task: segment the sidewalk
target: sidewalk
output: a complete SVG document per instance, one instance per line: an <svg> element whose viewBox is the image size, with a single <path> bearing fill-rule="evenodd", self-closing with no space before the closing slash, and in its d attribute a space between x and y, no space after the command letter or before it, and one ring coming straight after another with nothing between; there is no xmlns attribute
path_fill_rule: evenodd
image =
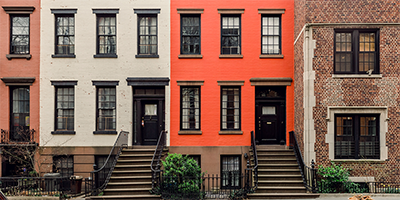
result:
<svg viewBox="0 0 400 200"><path fill-rule="evenodd" d="M319 198L315 199L301 199L304 200L345 200L357 194L347 193L343 194L321 194ZM373 200L400 200L400 194L378 194L370 193L372 194L366 193L363 195L370 195ZM295 200L294 198L293 200Z"/></svg>

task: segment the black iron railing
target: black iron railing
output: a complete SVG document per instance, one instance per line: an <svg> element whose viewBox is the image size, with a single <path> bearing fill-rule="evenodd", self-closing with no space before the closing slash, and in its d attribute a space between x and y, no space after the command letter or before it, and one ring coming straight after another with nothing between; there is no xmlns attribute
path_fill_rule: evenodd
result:
<svg viewBox="0 0 400 200"><path fill-rule="evenodd" d="M16 128L16 130L5 130L1 129L0 142L0 143L4 144L17 143L35 143L35 130L33 129Z"/></svg>
<svg viewBox="0 0 400 200"><path fill-rule="evenodd" d="M166 142L166 133L168 133L164 130L160 132L160 133L156 148L154 152L153 157L151 162L152 178L152 189L154 193L158 193L160 192L156 191L160 189L161 175L161 167L160 162L162 157L164 146L165 148Z"/></svg>
<svg viewBox="0 0 400 200"><path fill-rule="evenodd" d="M298 163L301 174L303 179L304 185L308 191L312 191L310 192L315 193L318 191L317 184L317 173L316 175L317 170L315 167L314 161L312 159L311 166L312 167L307 166L304 162L294 131L290 131L292 132L289 132L290 141L290 145L293 149Z"/></svg>
<svg viewBox="0 0 400 200"><path fill-rule="evenodd" d="M161 190L161 196L163 199L178 200L184 199L187 200L210 199L243 199L247 198L246 185L246 175L244 174L231 173L231 176L224 176L222 177L218 175L204 175L196 177L161 176L161 180L160 184Z"/></svg>
<svg viewBox="0 0 400 200"><path fill-rule="evenodd" d="M49 178L43 177L0 177L0 190L7 196L41 196L45 195L52 196L58 196L65 193L71 193L71 182L70 178L64 177L53 177Z"/></svg>
<svg viewBox="0 0 400 200"><path fill-rule="evenodd" d="M248 159L247 163L247 167L245 170L245 187L246 193L251 193L257 190L258 184L258 159L256 145L254 134L254 131L251 131L251 146L253 162L254 162L252 168Z"/></svg>
<svg viewBox="0 0 400 200"><path fill-rule="evenodd" d="M90 195L97 195L105 189L110 179L111 175L113 171L120 154L121 154L123 148L127 147L128 143L128 133L129 132L121 131L118 136L109 154L109 155L103 165L99 168L91 172L91 190ZM107 176L99 176L99 174L104 174L107 169L108 171ZM106 167L111 165L108 163L112 163L110 168ZM97 168L97 166L94 167Z"/></svg>

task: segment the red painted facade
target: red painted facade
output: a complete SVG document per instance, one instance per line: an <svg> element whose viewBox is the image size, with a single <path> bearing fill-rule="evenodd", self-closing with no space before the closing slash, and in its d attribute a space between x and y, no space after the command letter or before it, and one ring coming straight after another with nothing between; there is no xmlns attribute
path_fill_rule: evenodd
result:
<svg viewBox="0 0 400 200"><path fill-rule="evenodd" d="M293 0L266 0L242 1L236 0L202 1L171 0L171 107L170 146L250 146L250 132L255 130L255 86L251 85L250 78L293 78L293 50L294 4ZM180 88L176 81L205 81L201 88L201 115L201 135L179 135L180 125ZM245 81L241 89L241 127L242 135L220 135L220 114L221 88L216 81ZM201 15L201 59L187 59L177 58L180 54L180 15L177 9L205 9ZM221 28L221 16L217 9L245 9L241 17L241 54L244 58L220 58ZM281 16L281 46L283 58L260 58L261 50L261 15L258 9L286 9ZM293 130L294 118L293 114L294 106L293 83L286 87L286 138L288 138L288 132Z"/></svg>

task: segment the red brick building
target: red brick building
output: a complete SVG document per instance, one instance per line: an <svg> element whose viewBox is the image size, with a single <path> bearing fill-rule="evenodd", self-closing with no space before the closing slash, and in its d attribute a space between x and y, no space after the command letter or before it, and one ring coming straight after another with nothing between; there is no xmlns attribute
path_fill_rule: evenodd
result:
<svg viewBox="0 0 400 200"><path fill-rule="evenodd" d="M367 1L356 0L334 1L323 1L295 0L295 40L294 44L295 60L294 82L295 88L295 130L298 141L302 141L302 148L306 162L316 161L317 165L330 165L331 161L352 169L351 174L352 178L355 182L374 181L400 182L399 163L400 151L399 144L400 97L399 72L400 68L398 54L400 50L398 33L400 29L400 6L398 1L388 0L383 1L379 0Z"/></svg>
<svg viewBox="0 0 400 200"><path fill-rule="evenodd" d="M0 113L1 144L14 144L39 143L39 94L40 46L40 0L13 0L15 1L0 0L0 33L1 37L0 44ZM19 165L12 164L9 160L3 159L1 167L2 176L19 174L22 170ZM3 149L3 156L7 155L5 149Z"/></svg>

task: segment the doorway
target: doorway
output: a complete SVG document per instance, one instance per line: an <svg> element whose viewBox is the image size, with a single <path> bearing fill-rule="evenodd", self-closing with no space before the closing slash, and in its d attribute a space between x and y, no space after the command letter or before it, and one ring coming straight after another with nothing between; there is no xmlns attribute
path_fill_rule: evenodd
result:
<svg viewBox="0 0 400 200"><path fill-rule="evenodd" d="M256 129L256 144L280 144L282 145L286 143L286 101L285 103L286 95L286 87L270 86L272 87L256 87L256 106L255 110L256 116L256 123L255 121Z"/></svg>

